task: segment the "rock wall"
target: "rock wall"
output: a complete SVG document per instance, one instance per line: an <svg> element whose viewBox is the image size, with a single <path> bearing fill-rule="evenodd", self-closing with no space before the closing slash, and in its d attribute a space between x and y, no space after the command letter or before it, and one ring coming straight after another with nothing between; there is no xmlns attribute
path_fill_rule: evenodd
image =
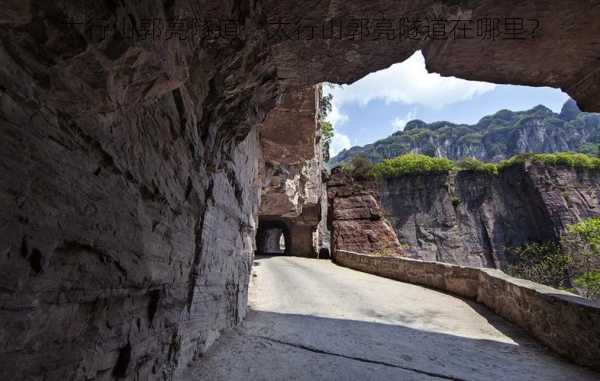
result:
<svg viewBox="0 0 600 381"><path fill-rule="evenodd" d="M382 188L382 203L401 243L405 246L408 255L413 258L480 267L500 268L507 259L507 249L531 242L558 241L566 226L582 219L600 215L600 172L576 169L527 164L510 168L495 176L480 172L459 172L453 175L439 174L430 174L407 176L384 181Z"/></svg>
<svg viewBox="0 0 600 381"><path fill-rule="evenodd" d="M508 168L496 176L482 172L466 171L455 173L434 173L407 175L364 185L371 187L371 209L379 210L392 227L403 251L412 258L478 267L501 268L508 258L508 249L531 242L558 241L566 226L590 217L600 216L600 171L548 166L536 164L526 164ZM341 197L330 192L334 228L333 237L342 243L333 242L333 246L342 249L365 253L375 252L367 245L354 244L352 250L348 245L344 226L352 226L354 220L361 221L367 217L363 190L355 182L337 174L330 182L330 187L345 187L349 192ZM372 241L386 242L390 240L388 232L384 231L371 237ZM380 199L380 205L374 201ZM350 228L347 235L351 237Z"/></svg>
<svg viewBox="0 0 600 381"><path fill-rule="evenodd" d="M328 250L328 232L323 228L326 217L326 194L324 178L325 166L320 122L318 120L319 100L321 96L322 86L318 85L287 93L260 127L260 140L265 163L260 175L263 182L261 202L259 210L260 221L268 223L280 222L286 226L289 247L285 254L300 256L313 257L323 250Z"/></svg>
<svg viewBox="0 0 600 381"><path fill-rule="evenodd" d="M337 264L369 273L401 281L430 287L474 300L487 306L494 312L528 331L535 337L558 353L576 363L600 370L600 306L588 300L569 293L531 282L511 277L498 270L467 267L408 259L366 255L345 251L337 251L335 258Z"/></svg>
<svg viewBox="0 0 600 381"><path fill-rule="evenodd" d="M205 147L192 127L178 111L176 98L188 99L185 91L175 91L150 105L139 107L126 116L112 113L106 120L76 119L18 105L16 98L6 93L1 94L2 110L0 151L4 157L0 193L0 235L2 239L0 307L2 347L0 379L26 379L44 376L48 379L83 378L109 379L113 376L144 379L167 377L213 342L220 330L237 324L245 315L247 282L251 264L256 212L259 198L256 132L251 132L212 173L198 161Z"/></svg>
<svg viewBox="0 0 600 381"><path fill-rule="evenodd" d="M331 234L331 251L334 258L339 250L346 250L364 253L376 253L380 255L402 255L401 247L393 228L387 220L380 201L378 184L373 181L356 181L346 174L339 168L334 168L329 179L327 186L329 211L328 216L328 223Z"/></svg>
<svg viewBox="0 0 600 381"><path fill-rule="evenodd" d="M257 179L261 158L258 127L287 94L323 81L349 82L405 59L421 48L431 71L472 79L515 84L548 85L566 89L586 111L600 110L600 84L597 63L600 8L577 0L513 2L483 1L376 1L299 3L295 1L184 0L123 2L82 0L0 0L0 327L0 379L174 379L181 368L200 355L218 336L220 331L238 324L245 314L247 285L253 250L261 184ZM318 28L332 19L345 23L358 17L380 18L381 13L391 19L435 17L478 19L485 16L535 18L541 23L539 32L524 40L433 40L425 38L390 41L365 37L283 39L273 35L273 19L316 20ZM183 36L178 23L149 30L147 20L234 21L234 35L219 36L214 26Z"/></svg>
<svg viewBox="0 0 600 381"><path fill-rule="evenodd" d="M257 126L277 100L276 82L267 80L272 72L260 44L226 44L196 51L190 43L165 38L135 43L121 36L101 41L88 40L82 27L65 23L89 13L102 20L164 18L178 13L178 7L157 0L129 5L106 2L67 1L47 2L1 2L0 8L23 12L22 17L1 17L0 30L0 292L0 380L120 379L144 380L177 378L179 370L207 349L222 330L236 325L245 317L248 279L251 266L261 184L258 177L260 151ZM241 13L222 2L217 7L230 16Z"/></svg>

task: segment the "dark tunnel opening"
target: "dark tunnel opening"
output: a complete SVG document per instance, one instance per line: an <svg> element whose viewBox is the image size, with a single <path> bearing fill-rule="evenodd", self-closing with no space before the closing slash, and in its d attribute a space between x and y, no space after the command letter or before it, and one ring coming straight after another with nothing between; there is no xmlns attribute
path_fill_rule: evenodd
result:
<svg viewBox="0 0 600 381"><path fill-rule="evenodd" d="M270 220L266 221L260 220L256 238L256 255L292 255L291 250L291 245L292 239L288 225L284 221Z"/></svg>

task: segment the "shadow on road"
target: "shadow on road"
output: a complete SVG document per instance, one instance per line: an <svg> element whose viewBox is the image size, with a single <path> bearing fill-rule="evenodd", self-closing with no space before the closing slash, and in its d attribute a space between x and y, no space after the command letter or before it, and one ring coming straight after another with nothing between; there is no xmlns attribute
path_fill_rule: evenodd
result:
<svg viewBox="0 0 600 381"><path fill-rule="evenodd" d="M416 329L398 325L251 310L243 327L226 334L197 367L190 370L189 379L233 380L279 380L283 379L306 380L434 380L438 379L467 380L598 380L598 375L568 363L556 357L537 343L522 336L518 329L508 329L504 321L490 321L519 344L478 339Z"/></svg>

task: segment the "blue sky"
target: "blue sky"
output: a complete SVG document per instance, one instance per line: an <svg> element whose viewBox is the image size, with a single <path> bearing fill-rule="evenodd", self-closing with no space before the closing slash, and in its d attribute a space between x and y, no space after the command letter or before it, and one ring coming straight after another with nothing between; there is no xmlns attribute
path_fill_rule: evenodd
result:
<svg viewBox="0 0 600 381"><path fill-rule="evenodd" d="M407 60L382 71L372 73L350 85L327 87L325 91L333 94L334 109L327 118L334 126L336 134L331 149L332 156L352 146L368 144L388 136L397 131L402 130L408 121L416 119L432 122L443 120L458 123L474 124L484 116L506 108L515 111L530 109L540 104L558 112L569 96L559 90L545 87L536 88L524 86L500 85L482 82L468 81L452 77L442 77L438 74L428 73L425 67L425 60L421 52L417 52Z"/></svg>

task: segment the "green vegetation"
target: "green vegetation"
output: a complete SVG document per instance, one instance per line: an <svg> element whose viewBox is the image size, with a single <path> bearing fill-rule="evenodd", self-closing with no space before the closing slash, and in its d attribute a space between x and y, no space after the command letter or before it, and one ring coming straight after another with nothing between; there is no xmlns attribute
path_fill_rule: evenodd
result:
<svg viewBox="0 0 600 381"><path fill-rule="evenodd" d="M364 180L373 179L375 176L374 167L372 163L364 156L360 155L352 158L351 163L347 165L342 166L343 172L357 180Z"/></svg>
<svg viewBox="0 0 600 381"><path fill-rule="evenodd" d="M582 253L587 256L600 255L600 218L591 218L574 225L570 225L567 230L569 236L574 236L576 240L585 242L587 245Z"/></svg>
<svg viewBox="0 0 600 381"><path fill-rule="evenodd" d="M325 121L321 121L322 140L323 148L326 153L326 156L328 159L329 155L329 148L332 140L334 136L334 129L331 123Z"/></svg>
<svg viewBox="0 0 600 381"><path fill-rule="evenodd" d="M333 94L323 95L322 92L319 101L318 120L321 126L322 138L321 143L323 147L325 154L325 161L329 161L329 151L330 145L335 133L334 128L331 123L326 121L327 115L332 111L333 105Z"/></svg>
<svg viewBox="0 0 600 381"><path fill-rule="evenodd" d="M596 156L596 157L600 156L600 144L596 143L587 143L580 147L578 151L579 153L583 153L592 156Z"/></svg>
<svg viewBox="0 0 600 381"><path fill-rule="evenodd" d="M498 175L499 171L497 165L492 163L484 163L476 159L471 158L467 158L458 163L458 167L462 170L467 170L487 173L491 175Z"/></svg>
<svg viewBox="0 0 600 381"><path fill-rule="evenodd" d="M600 271L595 271L582 274L574 279L574 284L577 288L582 290L582 295L589 298L595 299L600 297Z"/></svg>
<svg viewBox="0 0 600 381"><path fill-rule="evenodd" d="M574 225L569 225L558 243L549 242L529 244L509 250L510 263L503 270L514 276L577 293L588 298L600 298L600 217L588 219ZM569 153L560 153L556 154L543 154L521 155L511 159L501 165L487 164L474 159L466 159L457 164L447 159L415 154L407 154L375 164L363 155L353 157L351 163L342 167L343 171L358 180L395 177L417 173L445 173L455 170L477 171L491 175L498 175L499 171L510 166L531 161L549 165L562 165L571 167L600 168L600 159L581 154ZM457 196L451 200L455 209L463 203ZM378 255L386 256L391 254L384 249Z"/></svg>
<svg viewBox="0 0 600 381"><path fill-rule="evenodd" d="M462 200L461 199L457 197L453 197L451 201L454 208L456 208L462 204Z"/></svg>
<svg viewBox="0 0 600 381"><path fill-rule="evenodd" d="M331 111L333 106L333 95L331 94L325 95L321 94L319 101L318 119L323 122Z"/></svg>
<svg viewBox="0 0 600 381"><path fill-rule="evenodd" d="M547 242L545 243L533 243L512 249L510 254L514 259L512 264L506 266L505 272L513 276L558 288L567 289L571 289L571 283L568 271L570 262L570 258L562 252L560 246L554 243Z"/></svg>
<svg viewBox="0 0 600 381"><path fill-rule="evenodd" d="M455 164L450 160L443 158L438 158L416 154L405 154L392 159L388 159L374 166L374 171L377 176L386 178L402 176L407 174L431 172L446 172L455 169Z"/></svg>
<svg viewBox="0 0 600 381"><path fill-rule="evenodd" d="M518 152L526 152L531 151L540 144L549 145L558 140L567 145L566 150L595 155L600 155L600 114L581 112L574 101L567 101L559 114L541 105L530 110L517 112L503 110L483 118L477 123L472 125L441 122L428 123L418 120L409 121L403 131L399 131L381 140L363 147L353 147L340 153L330 161L329 165L333 167L350 161L351 157L361 154L365 155L371 162L378 163L386 159L391 159L399 155L418 152L434 156L444 156L452 160L460 161L467 157L477 157L486 162L496 162L508 158Z"/></svg>
<svg viewBox="0 0 600 381"><path fill-rule="evenodd" d="M481 144L481 143L483 139L483 134L479 133L469 133L467 134L462 136L459 140L460 141L467 144Z"/></svg>
<svg viewBox="0 0 600 381"><path fill-rule="evenodd" d="M509 167L527 162L532 162L552 166L563 166L577 168L597 169L600 168L600 158L581 153L565 152L558 153L521 154L507 160L503 160L498 164L498 168L501 170Z"/></svg>
<svg viewBox="0 0 600 381"><path fill-rule="evenodd" d="M569 225L560 240L560 244L546 243L540 244L534 243L513 249L512 254L514 258L511 264L506 267L506 272L514 276L575 292L589 298L600 298L600 217L585 220L574 225Z"/></svg>
<svg viewBox="0 0 600 381"><path fill-rule="evenodd" d="M600 169L600 158L593 157L585 154L565 152L566 153L542 154L522 154L496 164L492 163L484 163L476 159L468 158L456 164L448 159L417 154L405 154L392 159L387 159L380 163L374 165L364 154L353 157L350 165L343 166L348 174L356 172L361 178L368 178L375 176L386 178L398 177L403 175L419 173L437 173L448 172L452 170L461 170L481 172L490 175L497 175L503 170L512 166L529 162L552 166L564 166L576 168Z"/></svg>
<svg viewBox="0 0 600 381"><path fill-rule="evenodd" d="M561 240L562 245L565 252L571 259L570 268L574 284L581 292L585 296L592 298L596 298L600 297L600 217L585 220L577 224L568 226L566 231Z"/></svg>
<svg viewBox="0 0 600 381"><path fill-rule="evenodd" d="M505 268L506 272L514 276L578 293L589 298L600 298L600 217L588 219L574 225L569 225L558 243L533 243L509 250L511 261ZM361 155L353 157L351 163L342 167L343 171L358 180L395 177L417 173L445 173L455 170L465 170L476 171L496 176L503 169L519 163L530 161L541 163L545 165L560 165L572 167L600 168L600 159L581 154L569 153L559 153L557 154L535 154L518 156L498 165L483 163L474 159L466 159L457 164L447 159L415 154L406 154L374 164L365 156ZM463 202L457 197L452 197L452 204L456 208ZM388 252L384 250L378 255L387 256Z"/></svg>
<svg viewBox="0 0 600 381"><path fill-rule="evenodd" d="M492 163L485 163L473 158L467 158L457 164L449 159L417 154L406 154L398 156L393 159L386 159L374 165L365 155L354 156L350 163L342 166L345 172L353 175L356 179L373 177L388 178L398 177L404 175L420 173L442 173L455 170L460 171L472 171L484 173L493 176L499 175L501 171L513 166L530 162L551 166L565 166L575 168L600 169L600 158L593 157L585 154L566 152L550 154L522 154L496 164Z"/></svg>

